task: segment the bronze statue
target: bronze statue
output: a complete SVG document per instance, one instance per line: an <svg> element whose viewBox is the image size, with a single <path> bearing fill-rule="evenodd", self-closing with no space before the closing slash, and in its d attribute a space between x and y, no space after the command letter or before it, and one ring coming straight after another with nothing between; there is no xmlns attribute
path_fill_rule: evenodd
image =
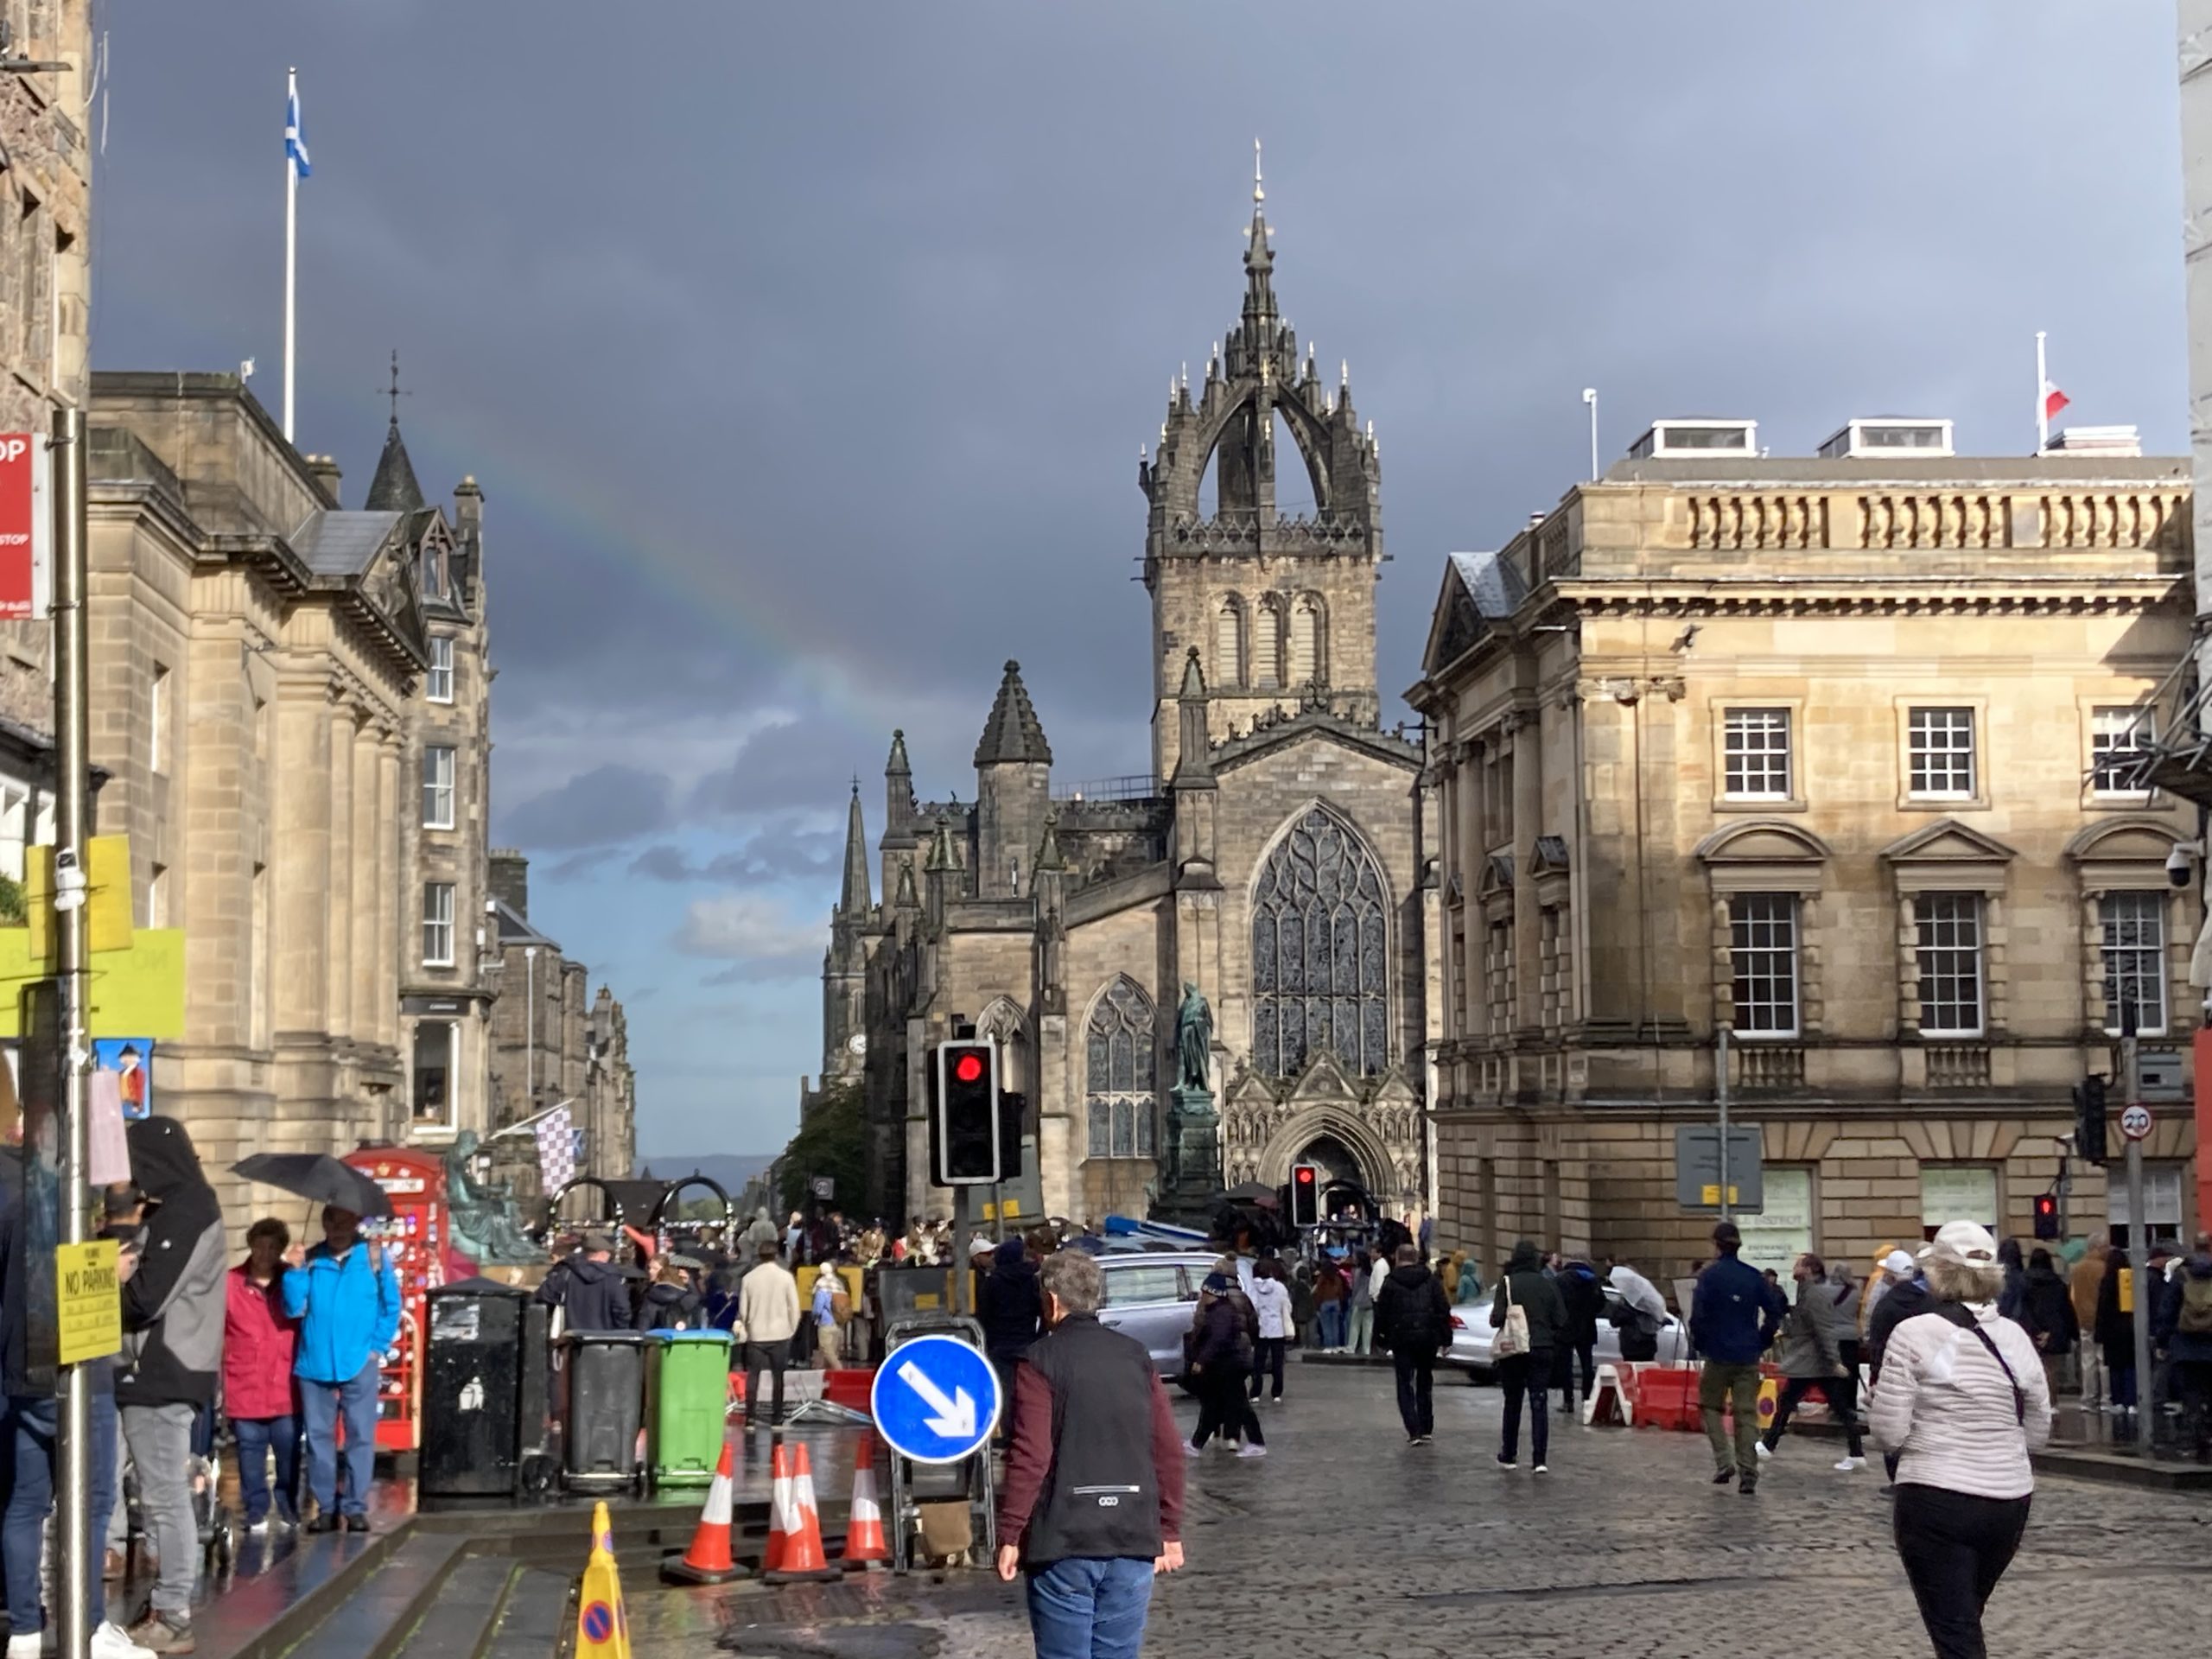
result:
<svg viewBox="0 0 2212 1659"><path fill-rule="evenodd" d="M1177 1018L1177 1038L1179 1059L1179 1087L1185 1090L1208 1093L1213 1020L1209 1004L1193 982L1185 982Z"/></svg>
<svg viewBox="0 0 2212 1659"><path fill-rule="evenodd" d="M480 1153L480 1139L473 1130L463 1130L457 1136L444 1160L448 1210L457 1244L481 1265L540 1263L545 1260L545 1251L525 1231L509 1189L504 1185L478 1179L469 1167Z"/></svg>

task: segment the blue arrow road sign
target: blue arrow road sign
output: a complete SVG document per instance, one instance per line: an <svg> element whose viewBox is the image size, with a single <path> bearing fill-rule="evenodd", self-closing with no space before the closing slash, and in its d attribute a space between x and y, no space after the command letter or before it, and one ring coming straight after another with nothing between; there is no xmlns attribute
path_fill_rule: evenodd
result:
<svg viewBox="0 0 2212 1659"><path fill-rule="evenodd" d="M880 1434L895 1452L918 1464L947 1464L962 1459L986 1443L994 1431L1002 1403L998 1377L983 1354L968 1343L950 1335L933 1334L916 1338L893 1349L875 1374L871 1391L871 1409Z"/></svg>

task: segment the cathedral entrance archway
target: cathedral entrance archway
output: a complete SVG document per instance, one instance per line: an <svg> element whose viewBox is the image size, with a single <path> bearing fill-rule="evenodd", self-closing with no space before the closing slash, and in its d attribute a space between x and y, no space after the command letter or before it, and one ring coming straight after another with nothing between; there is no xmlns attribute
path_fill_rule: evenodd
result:
<svg viewBox="0 0 2212 1659"><path fill-rule="evenodd" d="M1300 1161L1313 1161L1323 1170L1325 1185L1331 1180L1352 1181L1366 1190L1379 1205L1388 1206L1395 1200L1395 1163L1379 1133L1352 1109L1332 1103L1296 1112L1274 1128L1261 1154L1259 1179L1275 1187L1288 1182L1290 1166Z"/></svg>
<svg viewBox="0 0 2212 1659"><path fill-rule="evenodd" d="M1339 1137L1331 1133L1318 1137L1296 1154L1292 1162L1314 1164L1320 1172L1320 1195L1324 1215L1334 1214L1354 1198L1356 1191L1367 1192L1370 1184L1356 1157Z"/></svg>

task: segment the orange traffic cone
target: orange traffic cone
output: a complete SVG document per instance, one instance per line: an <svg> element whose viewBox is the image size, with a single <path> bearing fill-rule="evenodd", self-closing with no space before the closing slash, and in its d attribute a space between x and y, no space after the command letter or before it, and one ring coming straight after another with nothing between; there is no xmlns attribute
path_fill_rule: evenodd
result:
<svg viewBox="0 0 2212 1659"><path fill-rule="evenodd" d="M779 1431L773 1439L771 1471L772 1479L768 1532L762 1560L763 1574L780 1569L788 1547L790 1532L796 1527L796 1509L790 1459Z"/></svg>
<svg viewBox="0 0 2212 1659"><path fill-rule="evenodd" d="M812 1482L810 1453L804 1441L796 1449L789 1484L791 1507L786 1517L789 1526L781 1558L774 1567L763 1573L763 1580L772 1584L832 1580L842 1576L841 1571L827 1563Z"/></svg>
<svg viewBox="0 0 2212 1659"><path fill-rule="evenodd" d="M874 1444L872 1433L863 1429L859 1435L847 1529L842 1557L844 1567L867 1568L887 1564L890 1558L874 1478Z"/></svg>
<svg viewBox="0 0 2212 1659"><path fill-rule="evenodd" d="M744 1575L747 1570L734 1562L731 1545L733 1510L734 1469L731 1446L725 1440L718 1466L709 1487L701 1517L690 1544L683 1554L664 1556L660 1571L668 1581L699 1585L719 1584Z"/></svg>

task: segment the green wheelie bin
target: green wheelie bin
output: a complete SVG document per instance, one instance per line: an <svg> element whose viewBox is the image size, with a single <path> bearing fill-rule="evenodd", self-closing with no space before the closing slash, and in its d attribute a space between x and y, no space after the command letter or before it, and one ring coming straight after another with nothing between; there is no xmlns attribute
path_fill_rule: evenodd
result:
<svg viewBox="0 0 2212 1659"><path fill-rule="evenodd" d="M646 1357L646 1395L648 1404L648 1469L655 1486L705 1486L710 1483L718 1466L724 1442L731 1338L720 1330L659 1332L652 1333Z"/></svg>

